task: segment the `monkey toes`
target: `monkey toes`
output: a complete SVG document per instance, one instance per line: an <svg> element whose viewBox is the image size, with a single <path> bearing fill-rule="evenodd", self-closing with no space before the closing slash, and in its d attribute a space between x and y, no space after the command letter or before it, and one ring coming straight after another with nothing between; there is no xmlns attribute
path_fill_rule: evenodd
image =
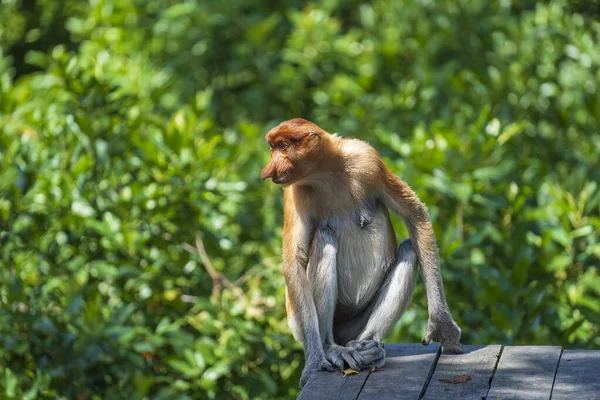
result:
<svg viewBox="0 0 600 400"><path fill-rule="evenodd" d="M445 350L456 353L463 353L462 345L460 344L461 330L449 314L443 316L429 319L425 337L423 341L423 345L428 345L431 340L437 341L443 346Z"/></svg>
<svg viewBox="0 0 600 400"><path fill-rule="evenodd" d="M353 340L348 342L346 346L355 350L358 351L362 358L364 363L361 369L369 369L375 367L382 367L385 362L385 352L383 343L376 340Z"/></svg>
<svg viewBox="0 0 600 400"><path fill-rule="evenodd" d="M333 372L334 368L332 364L324 358L316 358L312 359L310 358L306 360L304 369L303 369L300 381L300 387L302 388L309 380L311 376L315 373L320 371L324 371Z"/></svg>
<svg viewBox="0 0 600 400"><path fill-rule="evenodd" d="M362 351L368 350L377 347L383 347L382 343L379 342L375 340L350 340L346 345L346 346L355 350Z"/></svg>
<svg viewBox="0 0 600 400"><path fill-rule="evenodd" d="M385 353L382 344L374 340L352 340L346 346L332 345L327 349L326 354L327 359L336 367L342 370L347 366L358 371L374 367L383 365L385 358Z"/></svg>
<svg viewBox="0 0 600 400"><path fill-rule="evenodd" d="M351 369L360 370L360 366L362 363L362 358L358 351L342 346L336 345L334 344L326 349L326 358L336 367L341 370L343 370L346 363Z"/></svg>

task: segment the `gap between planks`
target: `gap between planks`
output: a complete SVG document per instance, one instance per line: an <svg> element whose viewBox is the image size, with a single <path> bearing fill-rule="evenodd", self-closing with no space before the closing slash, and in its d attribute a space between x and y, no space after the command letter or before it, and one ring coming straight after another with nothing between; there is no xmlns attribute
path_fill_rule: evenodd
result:
<svg viewBox="0 0 600 400"><path fill-rule="evenodd" d="M442 352L442 347L440 346L437 353L436 357L431 366L430 369L428 376L426 380L419 396L419 399L422 399L425 395L427 389L437 367L437 364L441 356Z"/></svg>
<svg viewBox="0 0 600 400"><path fill-rule="evenodd" d="M496 373L498 366L499 363L505 346L503 345L502 344L492 372L492 374L488 382L488 387L484 398L482 399L486 399L488 396L489 392L491 388L492 382Z"/></svg>
<svg viewBox="0 0 600 400"><path fill-rule="evenodd" d="M558 346L520 345L518 346L505 346L492 381L487 397L489 399L503 398L501 399L547 400L551 397L557 370L562 352L562 347Z"/></svg>
<svg viewBox="0 0 600 400"><path fill-rule="evenodd" d="M411 344L386 344L386 362L383 370L371 373L359 395L359 400L387 400L403 398L417 400L426 386L426 382L435 366L435 361L439 357L440 347L438 343L425 346L419 343Z"/></svg>
<svg viewBox="0 0 600 400"><path fill-rule="evenodd" d="M587 393L595 399L600 400L600 372L589 365L599 365L594 360L600 360L600 351L591 357L584 351L566 351L560 346L535 346L527 345L515 346L493 345L481 346L465 345L465 355L456 355L442 352L440 346L427 350L416 344L393 344L386 346L386 352L390 349L390 370L372 373L368 370L363 376L344 377L339 373L335 375L323 374L300 395L304 398L315 398L313 394L318 394L320 398L339 399L355 399L395 398L397 394L402 393L413 399L452 398L485 399L510 398L545 399L557 399L570 398L575 388L580 391L583 380L581 371L593 371L592 375L587 378L592 383L586 382ZM396 376L407 378L403 381L411 381L412 385L400 388L397 380L391 378ZM449 378L458 378L467 374L470 379L457 382L445 382ZM576 360L566 365L565 358Z"/></svg>
<svg viewBox="0 0 600 400"><path fill-rule="evenodd" d="M427 400L456 399L480 400L486 396L489 390L498 361L502 351L502 345L464 345L464 354L459 354L443 352L434 366L434 372L419 398Z"/></svg>

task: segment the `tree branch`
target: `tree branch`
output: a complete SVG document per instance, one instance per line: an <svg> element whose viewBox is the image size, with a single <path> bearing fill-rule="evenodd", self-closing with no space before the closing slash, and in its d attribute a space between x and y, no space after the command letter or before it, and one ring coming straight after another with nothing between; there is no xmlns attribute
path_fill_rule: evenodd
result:
<svg viewBox="0 0 600 400"><path fill-rule="evenodd" d="M213 288L212 295L217 296L220 292L222 286L223 286L232 291L240 288L230 281L221 273L216 270L206 252L203 242L199 236L195 240L196 248L185 242L182 245L183 249L193 254L199 255L202 262L213 283Z"/></svg>

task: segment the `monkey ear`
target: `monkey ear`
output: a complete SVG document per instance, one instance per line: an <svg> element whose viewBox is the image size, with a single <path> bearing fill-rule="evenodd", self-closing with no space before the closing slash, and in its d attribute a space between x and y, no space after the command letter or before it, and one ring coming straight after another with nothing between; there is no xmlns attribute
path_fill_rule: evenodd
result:
<svg viewBox="0 0 600 400"><path fill-rule="evenodd" d="M318 137L320 140L321 136L316 132L311 132L310 131L309 136L313 137L314 136Z"/></svg>

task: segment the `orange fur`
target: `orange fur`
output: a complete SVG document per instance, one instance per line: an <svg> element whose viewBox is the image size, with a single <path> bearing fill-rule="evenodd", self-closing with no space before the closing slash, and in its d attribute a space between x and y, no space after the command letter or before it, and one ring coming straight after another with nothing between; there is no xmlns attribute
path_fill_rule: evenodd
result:
<svg viewBox="0 0 600 400"><path fill-rule="evenodd" d="M407 184L395 176L383 162L376 150L367 143L356 139L345 139L325 131L312 122L297 118L282 123L269 131L265 137L271 148L272 159L260 174L263 179L270 178L284 188L283 271L286 281L286 308L290 324L295 334L304 340L307 357L324 357L320 344L315 304L306 273L310 255L309 251L316 229L323 224L336 224L343 231L335 233L362 243L356 243L356 248L367 252L372 243L382 252L384 260L394 256L397 242L386 208L403 216L411 237L411 242L420 263L427 293L430 318L424 344L433 338L452 350L460 351L460 329L452 319L446 303L442 285L436 241L426 207ZM353 231L354 217L373 202L385 208L379 213L380 223L376 231ZM361 257L350 248L354 242L342 242L346 264L336 267L351 274L352 268L385 270L387 265L354 265ZM367 274L355 271L370 280L364 283L368 289L365 296L374 296L380 286L382 273ZM342 279L346 289L351 291L356 289L343 275ZM346 315L358 315L363 309L345 309ZM372 235L380 235L385 243L370 242ZM357 307L371 299L357 300ZM362 283L354 282L357 287Z"/></svg>

